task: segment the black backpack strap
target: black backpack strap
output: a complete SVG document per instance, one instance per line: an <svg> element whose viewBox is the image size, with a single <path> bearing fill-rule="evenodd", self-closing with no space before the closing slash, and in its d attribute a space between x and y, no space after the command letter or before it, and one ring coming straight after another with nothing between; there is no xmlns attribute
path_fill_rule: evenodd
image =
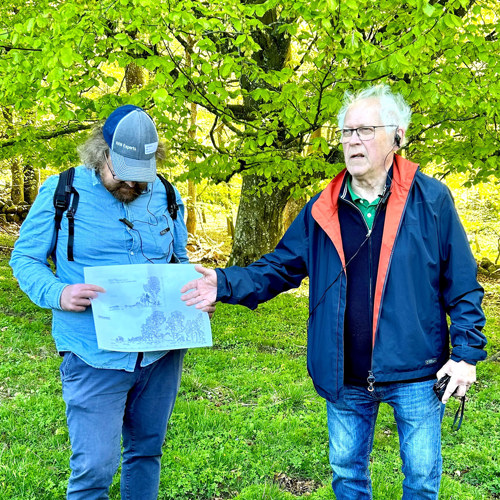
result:
<svg viewBox="0 0 500 500"><path fill-rule="evenodd" d="M54 193L53 201L55 212L54 216L56 232L54 249L57 244L58 232L61 226L62 214L67 210L68 226L68 238L67 255L69 261L73 261L74 227L74 216L78 205L79 195L73 186L74 174L75 169L72 167L67 170L60 173L58 184Z"/></svg>
<svg viewBox="0 0 500 500"><path fill-rule="evenodd" d="M177 219L177 213L179 208L176 201L176 197L174 189L170 182L160 174L158 172L157 174L165 188L167 196L167 205L168 211L173 221Z"/></svg>
<svg viewBox="0 0 500 500"><path fill-rule="evenodd" d="M71 204L68 209L66 215L68 219L68 233L67 256L69 261L74 261L73 255L74 237L74 218L76 210L78 205L79 199L79 195L77 191L71 186L71 193L74 195L71 199Z"/></svg>
<svg viewBox="0 0 500 500"><path fill-rule="evenodd" d="M55 210L55 222L56 230L58 231L61 225L62 215L69 205L70 201L71 192L74 176L74 167L72 167L64 171L59 174L59 179L53 198L53 202Z"/></svg>
<svg viewBox="0 0 500 500"><path fill-rule="evenodd" d="M173 221L176 221L177 215L179 208L176 199L175 191L171 183L164 177L161 174L157 173L157 175L163 184L165 188L167 197L167 208L170 215ZM170 263L179 263L178 259L173 252L171 258Z"/></svg>

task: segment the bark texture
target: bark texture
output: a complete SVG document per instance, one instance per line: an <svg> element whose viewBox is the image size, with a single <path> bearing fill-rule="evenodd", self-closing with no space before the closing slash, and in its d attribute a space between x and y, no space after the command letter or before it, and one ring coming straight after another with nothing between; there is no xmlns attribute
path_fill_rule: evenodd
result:
<svg viewBox="0 0 500 500"><path fill-rule="evenodd" d="M11 172L12 178L11 199L13 204L16 205L20 204L24 202L24 171L23 166L21 161L19 157L15 157L11 159Z"/></svg>
<svg viewBox="0 0 500 500"><path fill-rule="evenodd" d="M271 196L263 193L248 196L246 193L252 192L265 178L255 175L244 176L241 191L242 195L239 206L236 224L234 243L228 265L246 266L274 248L283 234L283 210L289 198L290 189L277 190Z"/></svg>

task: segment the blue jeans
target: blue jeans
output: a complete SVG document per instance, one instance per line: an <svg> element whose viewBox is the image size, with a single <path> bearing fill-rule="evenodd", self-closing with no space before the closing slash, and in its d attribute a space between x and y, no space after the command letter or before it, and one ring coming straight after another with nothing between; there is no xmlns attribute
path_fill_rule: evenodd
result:
<svg viewBox="0 0 500 500"><path fill-rule="evenodd" d="M363 387L345 385L343 397L334 403L327 402L327 406L330 452L330 462L333 473L332 487L338 500L363 500L372 498L372 490L369 469L369 459L373 444L375 424L380 403L388 403L393 409L399 436L402 470L405 476L403 483L403 500L437 499L442 471L441 442L441 424L445 406L437 398L432 389L435 379L416 383L395 383L379 386L371 393Z"/></svg>
<svg viewBox="0 0 500 500"><path fill-rule="evenodd" d="M173 409L180 383L182 367L185 350L173 350L152 364L141 368L138 363L134 372L110 369L95 369L70 352L65 353L60 369L72 454L70 461L71 472L67 492L67 498L73 500L107 499L110 485L120 463L121 441L123 436L123 446L121 480L121 500L152 500L157 498L159 486L160 463L167 424Z"/></svg>

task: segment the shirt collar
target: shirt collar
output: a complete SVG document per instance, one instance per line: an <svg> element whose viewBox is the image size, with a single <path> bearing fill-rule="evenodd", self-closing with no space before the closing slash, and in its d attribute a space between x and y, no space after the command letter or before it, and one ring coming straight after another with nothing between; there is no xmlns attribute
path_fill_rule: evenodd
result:
<svg viewBox="0 0 500 500"><path fill-rule="evenodd" d="M355 193L352 188L351 181L351 175L349 174L347 178L347 187L350 195L353 202L363 204L367 206L376 206L379 202L379 197L378 197L370 202Z"/></svg>

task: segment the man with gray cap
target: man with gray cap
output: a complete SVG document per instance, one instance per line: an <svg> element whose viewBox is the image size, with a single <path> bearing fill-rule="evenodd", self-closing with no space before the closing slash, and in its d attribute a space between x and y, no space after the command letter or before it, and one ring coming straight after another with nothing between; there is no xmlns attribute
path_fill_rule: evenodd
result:
<svg viewBox="0 0 500 500"><path fill-rule="evenodd" d="M55 228L53 198L59 176L52 176L45 182L22 227L11 258L11 266L22 290L37 304L53 310L52 333L59 353L63 356L60 371L72 452L70 461L71 471L67 492L68 499L108 499L108 490L120 462L122 439L121 499L155 499L158 494L162 445L179 386L185 350L178 350L140 353L106 351L98 348L91 308L91 300L104 291L101 287L84 283L84 267L149 263L189 262L186 251L187 232L183 217L184 207L179 192L175 190L178 213L176 218L169 214L165 187L156 174L156 157L158 153L158 135L153 121L145 111L135 106L128 105L117 108L78 150L83 164L76 168L73 185L80 198L74 220L73 260L68 259L66 244L70 235L68 218L63 216L58 234ZM55 275L47 263L50 256L56 265Z"/></svg>

